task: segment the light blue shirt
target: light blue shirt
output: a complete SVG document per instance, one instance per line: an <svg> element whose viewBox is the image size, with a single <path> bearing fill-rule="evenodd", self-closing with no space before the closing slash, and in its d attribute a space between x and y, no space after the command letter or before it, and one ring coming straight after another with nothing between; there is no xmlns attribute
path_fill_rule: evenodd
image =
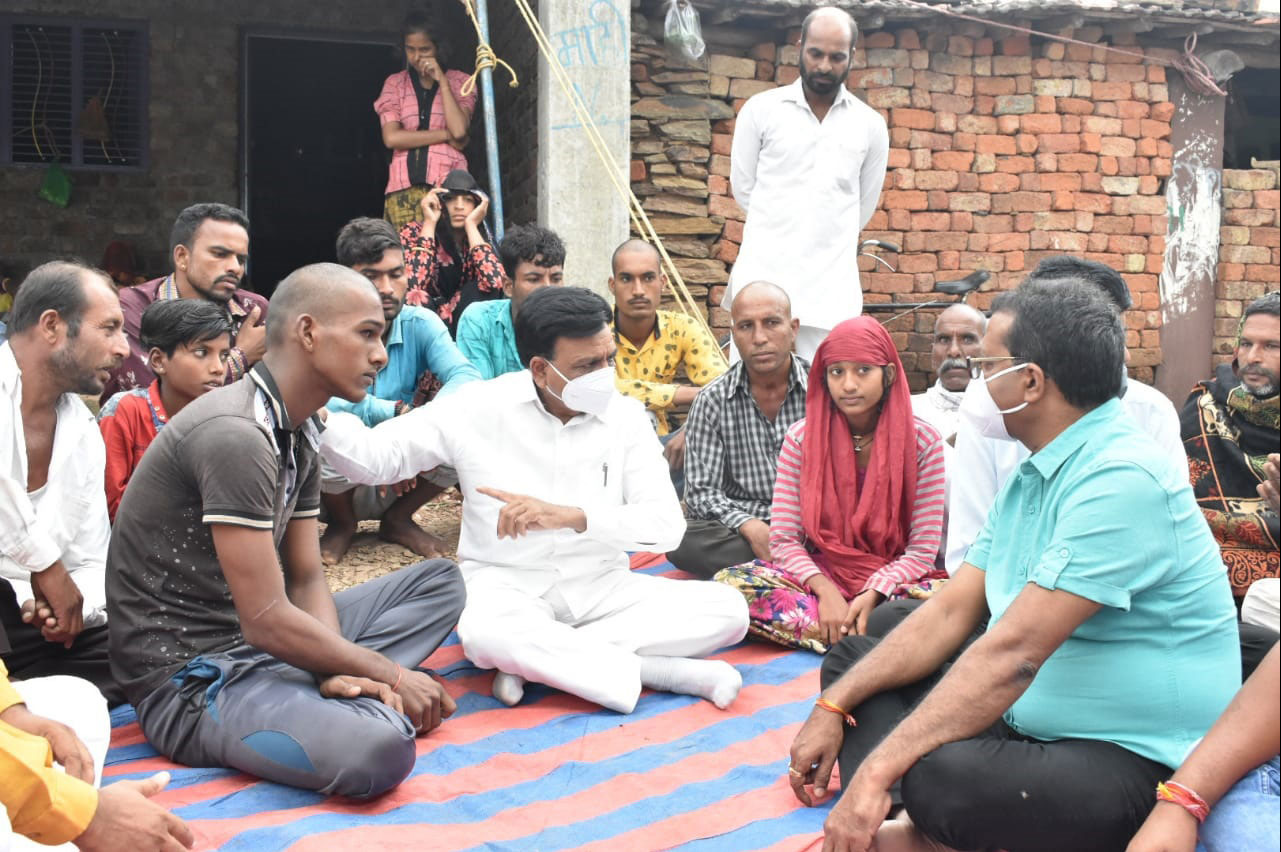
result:
<svg viewBox="0 0 1281 852"><path fill-rule="evenodd" d="M1239 637L1229 583L1216 543L1196 504L1185 470L1176 470L1163 450L1136 428L1118 400L1112 400L1085 415L1023 463L1001 491L966 561L986 571L986 595L993 626L1028 583L1077 595L1102 605L1046 661L1027 690L1005 714L1005 721L1018 732L1040 740L1085 739L1108 741L1168 766L1176 767L1229 703L1242 682Z"/></svg>
<svg viewBox="0 0 1281 852"><path fill-rule="evenodd" d="M352 413L371 427L394 416L396 402L411 403L420 377L425 370L429 370L444 384L438 396L449 394L465 383L481 380L481 375L460 351L452 339L446 326L435 313L420 307L405 305L393 321L386 343L388 360L363 400L352 403L337 397L330 399L326 406L331 411Z"/></svg>
<svg viewBox="0 0 1281 852"><path fill-rule="evenodd" d="M475 366L486 380L524 369L516 350L511 304L509 299L474 302L462 313L457 329L457 340L459 349Z"/></svg>

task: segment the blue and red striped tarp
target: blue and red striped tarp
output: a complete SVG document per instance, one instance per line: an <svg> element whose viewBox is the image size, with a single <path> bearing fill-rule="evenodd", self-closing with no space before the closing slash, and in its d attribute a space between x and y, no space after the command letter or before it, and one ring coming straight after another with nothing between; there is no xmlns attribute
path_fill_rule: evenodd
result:
<svg viewBox="0 0 1281 852"><path fill-rule="evenodd" d="M744 688L728 712L701 699L646 691L633 715L624 716L532 683L519 707L505 708L490 695L491 672L478 670L465 660L454 636L427 661L442 676L459 706L455 715L419 743L416 768L402 786L375 801L357 803L256 780L235 771L179 767L158 756L142 737L131 707L113 712L113 735L103 783L170 770L174 780L156 800L178 813L197 832L197 849L240 850L568 850L800 850L819 847L827 807L807 809L794 799L787 781L787 749L817 695L819 657L748 641L717 655L739 667ZM646 573L678 575L669 564L651 562Z"/></svg>

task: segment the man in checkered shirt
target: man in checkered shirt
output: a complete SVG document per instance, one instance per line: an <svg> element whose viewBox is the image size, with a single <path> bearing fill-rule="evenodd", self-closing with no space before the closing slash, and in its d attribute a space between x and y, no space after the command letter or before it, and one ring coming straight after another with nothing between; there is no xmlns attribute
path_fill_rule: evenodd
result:
<svg viewBox="0 0 1281 852"><path fill-rule="evenodd" d="M707 579L721 569L755 559L770 560L769 521L779 451L787 429L804 416L809 362L792 352L798 328L787 293L774 284L758 280L738 292L731 306L732 338L743 359L703 389L693 403L686 424L686 499L687 532L678 549L667 555L678 568Z"/></svg>

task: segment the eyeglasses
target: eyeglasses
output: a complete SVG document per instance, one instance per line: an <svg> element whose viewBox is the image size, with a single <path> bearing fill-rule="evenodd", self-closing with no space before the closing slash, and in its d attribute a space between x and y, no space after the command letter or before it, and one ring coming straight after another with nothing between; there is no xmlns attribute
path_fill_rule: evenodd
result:
<svg viewBox="0 0 1281 852"><path fill-rule="evenodd" d="M1008 360L1024 360L1016 356L1011 355L1007 356L992 356L970 357L966 357L966 366L971 378L976 380L982 378L985 364Z"/></svg>

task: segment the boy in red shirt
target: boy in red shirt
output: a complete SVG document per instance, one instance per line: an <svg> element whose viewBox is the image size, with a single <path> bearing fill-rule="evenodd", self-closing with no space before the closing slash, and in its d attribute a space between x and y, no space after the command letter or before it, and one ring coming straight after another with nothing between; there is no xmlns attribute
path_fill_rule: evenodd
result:
<svg viewBox="0 0 1281 852"><path fill-rule="evenodd" d="M140 339L148 354L148 365L157 376L149 387L118 392L109 399L99 413L99 424L106 447L105 484L109 515L113 521L125 489L144 452L164 424L195 398L222 385L230 349L230 325L223 310L216 304L202 300L177 299L153 302L141 317Z"/></svg>

